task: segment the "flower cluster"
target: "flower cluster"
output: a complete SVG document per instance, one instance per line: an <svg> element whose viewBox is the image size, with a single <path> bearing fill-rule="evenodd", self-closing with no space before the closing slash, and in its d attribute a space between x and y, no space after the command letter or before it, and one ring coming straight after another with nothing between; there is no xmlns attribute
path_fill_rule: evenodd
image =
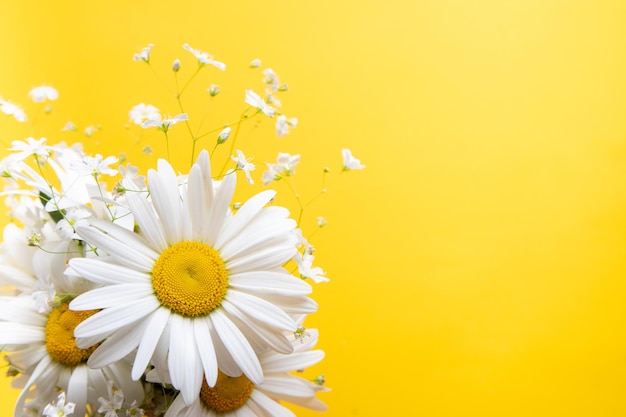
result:
<svg viewBox="0 0 626 417"><path fill-rule="evenodd" d="M130 122L142 129L156 129L166 139L168 156L142 176L132 164L121 165L118 157L86 154L81 145L51 144L46 138L13 140L10 153L0 164L11 222L4 228L0 259L0 347L15 385L22 389L13 416L47 416L294 416L283 402L321 411L326 407L315 395L326 390L323 376L306 379L295 374L321 361L325 353L315 348L319 331L305 328L306 317L318 309L311 297L312 283L328 281L322 268L314 265L314 249L300 227L303 212L319 195L306 202L294 193L300 212L295 220L286 208L273 204L277 192L267 188L242 203L233 203L239 170L252 185L255 166L235 144L241 125L254 117L275 118L276 136L285 136L298 122L280 113L278 95L288 90L272 69L264 69L265 97L248 88L241 103L250 106L237 122L194 135L191 114L163 115L155 105L140 103L129 111ZM182 175L175 170L169 157L169 131L178 123L186 124L191 136L192 167ZM284 178L290 191L300 156L279 152L276 164L268 164L261 181L267 186ZM183 110L182 94L198 72L208 66L224 71L227 65L186 44L182 47L196 58L196 71L174 97ZM55 88L44 85L29 92L35 104L58 98ZM19 106L0 99L0 110L20 122L28 118ZM341 172L365 167L346 148ZM213 150L196 150L196 141L215 133ZM221 170L216 169L217 149L225 143L231 143ZM150 66L151 44L133 58ZM177 58L172 66L177 86L182 64ZM218 85L208 87L211 100L219 93ZM254 60L250 68L260 68L260 60ZM326 225L326 220L319 218L318 229Z"/></svg>

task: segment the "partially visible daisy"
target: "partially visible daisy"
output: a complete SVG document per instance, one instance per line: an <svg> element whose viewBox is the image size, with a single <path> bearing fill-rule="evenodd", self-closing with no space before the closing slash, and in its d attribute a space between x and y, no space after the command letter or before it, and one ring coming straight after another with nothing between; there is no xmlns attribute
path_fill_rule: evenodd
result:
<svg viewBox="0 0 626 417"><path fill-rule="evenodd" d="M247 181L251 184L255 183L254 182L251 177L250 171L255 170L255 165L250 162L245 156L241 150L237 150L237 157L231 156L231 159L237 162L237 169L243 170L246 176Z"/></svg>
<svg viewBox="0 0 626 417"><path fill-rule="evenodd" d="M12 115L18 122L25 122L27 119L26 113L22 109L22 108L15 104L0 98L0 111L8 115Z"/></svg>
<svg viewBox="0 0 626 417"><path fill-rule="evenodd" d="M256 353L268 348L284 353L292 352L293 347L283 333L298 328L290 314L304 314L314 312L318 306L306 296L312 291L310 285L289 274L282 266L296 255L295 221L289 218L287 209L275 206L264 207L276 194L269 189L251 198L233 215L229 209L237 177L228 174L218 186L212 181L208 152L203 151L182 182L167 161L159 160L157 169L148 172L148 191L127 193L127 202L133 214L140 233L134 233L109 222L91 219L88 226L77 226L77 234L106 257L70 260L68 272L103 286L76 297L70 305L73 310L100 310L75 329L79 347L86 348L104 340L89 359L90 366L100 368L136 350L132 376L137 381L154 357L166 357L173 386L180 390L186 403L190 404L198 397L204 377L210 387L218 380L218 366L226 375L239 376L242 372L252 383L261 383L264 376Z"/></svg>
<svg viewBox="0 0 626 417"><path fill-rule="evenodd" d="M294 353L286 355L268 351L261 354L259 359L265 375L264 383L253 384L245 375L230 377L220 372L216 385L211 388L205 382L197 399L191 404L186 404L179 395L174 401L164 417L190 416L197 417L295 417L295 414L279 403L283 401L317 411L326 411L326 405L315 396L317 392L329 390L322 386L290 374L288 372L300 371L319 362L325 356L321 350L311 350L317 341L318 333L316 329L307 329L306 336L291 335L289 339L294 349Z"/></svg>
<svg viewBox="0 0 626 417"><path fill-rule="evenodd" d="M185 112L176 116L163 119L160 114L150 119L145 120L141 125L144 128L156 127L163 132L167 132L171 126L181 121L188 120L188 116Z"/></svg>
<svg viewBox="0 0 626 417"><path fill-rule="evenodd" d="M58 92L54 87L48 86L42 85L44 86L33 87L29 92L30 98L35 102L44 102L49 99L50 101L58 99Z"/></svg>
<svg viewBox="0 0 626 417"><path fill-rule="evenodd" d="M95 348L83 349L77 347L73 333L75 327L86 318L93 315L96 311L83 311L77 312L69 310L67 301L59 303L48 313L39 313L35 302L30 296L0 297L0 345L5 345L5 350L12 364L16 364L26 376L27 380L15 406L15 417L22 416L22 408L29 408L29 399L42 403L51 402L57 395L57 389L64 390L68 400L76 404L76 416L85 416L87 404L96 407L98 396L96 390L102 383L111 380L131 397L129 404L133 399L140 401L143 397L143 389L140 383L131 381L130 376L130 363L126 360L122 360L101 369L94 370L89 368L86 363ZM63 410L57 403L56 410Z"/></svg>
<svg viewBox="0 0 626 417"><path fill-rule="evenodd" d="M349 149L342 149L343 163L343 170L345 171L352 170L356 170L365 168L365 165L361 164L360 160L354 157Z"/></svg>
<svg viewBox="0 0 626 417"><path fill-rule="evenodd" d="M132 107L132 108L129 112L129 117L132 122L138 125L142 125L146 121L152 119L160 119L159 109L152 105L143 103L140 103Z"/></svg>
<svg viewBox="0 0 626 417"><path fill-rule="evenodd" d="M276 111L275 109L270 106L256 93L252 90L246 90L245 95L245 102L250 105L256 108L262 112L269 117L273 117Z"/></svg>
<svg viewBox="0 0 626 417"><path fill-rule="evenodd" d="M219 61L214 60L212 56L207 53L193 48L186 43L183 46L184 49L190 52L197 58L198 62L201 67L207 65L212 65L223 71L226 69L226 65Z"/></svg>

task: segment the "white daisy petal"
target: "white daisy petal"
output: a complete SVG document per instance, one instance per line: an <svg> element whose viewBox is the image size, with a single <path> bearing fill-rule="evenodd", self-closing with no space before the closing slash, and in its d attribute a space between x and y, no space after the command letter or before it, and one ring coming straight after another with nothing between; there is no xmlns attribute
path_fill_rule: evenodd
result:
<svg viewBox="0 0 626 417"><path fill-rule="evenodd" d="M289 314L309 314L317 311L317 303L312 299L305 297L287 297L279 295L265 295L264 299L279 307L285 312Z"/></svg>
<svg viewBox="0 0 626 417"><path fill-rule="evenodd" d="M258 384L263 381L263 374L260 364L256 355L247 342L240 330L227 318L223 312L218 309L213 311L210 317L218 335L235 362L252 383Z"/></svg>
<svg viewBox="0 0 626 417"><path fill-rule="evenodd" d="M92 354L88 361L88 365L92 368L99 368L118 361L128 355L131 351L137 347L141 339L141 335L147 326L148 320L140 320L140 321L128 327L128 332L117 332L103 342ZM77 343L78 347L86 348L92 345L81 345Z"/></svg>
<svg viewBox="0 0 626 417"><path fill-rule="evenodd" d="M320 350L314 350L316 351L311 351L282 356L274 355L266 360L263 361L263 369L266 374L289 372L295 369L303 369L311 366L321 361L324 356L324 352Z"/></svg>
<svg viewBox="0 0 626 417"><path fill-rule="evenodd" d="M210 334L209 321L205 319L200 319L198 320L194 320L194 333L198 350L202 364L207 383L210 387L214 386L218 376L217 361L215 350Z"/></svg>
<svg viewBox="0 0 626 417"><path fill-rule="evenodd" d="M206 243L213 246L216 241L227 215L235 188L236 182L236 175L227 175L220 185L217 191L210 210L207 227L207 234L205 238Z"/></svg>
<svg viewBox="0 0 626 417"><path fill-rule="evenodd" d="M8 322L2 322L0 325L0 345L25 344L35 343L42 340L42 331L41 327L30 326L18 323Z"/></svg>
<svg viewBox="0 0 626 417"><path fill-rule="evenodd" d="M148 183L153 203L157 213L161 221L167 242L171 244L182 240L182 230L180 223L182 216L182 211L180 193L178 187L178 182L171 165L162 159L158 161L158 172L151 169L148 173Z"/></svg>
<svg viewBox="0 0 626 417"><path fill-rule="evenodd" d="M169 310L165 308L158 308L151 316L148 321L147 327L151 330L144 333L139 344L132 370L132 376L133 380L138 380L144 372L153 354L157 344L169 319L171 314Z"/></svg>
<svg viewBox="0 0 626 417"><path fill-rule="evenodd" d="M293 296L299 296L311 294L312 290L311 285L301 279L296 278L291 275L284 273L265 271L258 272L249 272L237 274L233 274L229 276L229 286L235 289L241 289L259 294L273 294Z"/></svg>
<svg viewBox="0 0 626 417"><path fill-rule="evenodd" d="M224 243L230 240L239 233L258 212L268 203L273 199L276 193L274 190L266 190L249 199L249 200L240 207L236 214L227 220L221 233L215 243L215 247L218 248L222 247Z"/></svg>
<svg viewBox="0 0 626 417"><path fill-rule="evenodd" d="M127 193L127 201L130 208L138 225L140 230L151 244L152 248L159 251L162 251L168 247L167 242L163 233L161 223L157 218L150 204L145 197L143 193Z"/></svg>
<svg viewBox="0 0 626 417"><path fill-rule="evenodd" d="M257 403L261 407L270 415L273 417L296 417L294 413L284 407L277 402L271 399L264 394L257 390L254 390L251 395L250 399Z"/></svg>
<svg viewBox="0 0 626 417"><path fill-rule="evenodd" d="M111 286L101 287L80 295L71 302L70 308L75 310L98 309L113 307L122 303L126 303L148 298L152 296L154 292L151 286L145 283L121 284Z"/></svg>
<svg viewBox="0 0 626 417"><path fill-rule="evenodd" d="M229 271L232 273L239 273L251 271L272 269L280 266L292 259L297 251L295 247L291 246L284 246L282 247L271 247L264 250L260 250L248 256L239 258L228 262Z"/></svg>
<svg viewBox="0 0 626 417"><path fill-rule="evenodd" d="M297 330L297 325L290 317L279 308L268 302L258 297L233 290L229 290L226 295L226 300L238 306L238 308L249 316L274 328L292 332Z"/></svg>
<svg viewBox="0 0 626 417"><path fill-rule="evenodd" d="M74 258L69 261L69 270L74 272L80 276L98 284L104 285L130 283L144 283L148 284L150 281L150 276L146 273L137 271L123 266L105 262L96 259Z"/></svg>
<svg viewBox="0 0 626 417"><path fill-rule="evenodd" d="M294 229L296 225L295 221L289 219L284 221L270 223L271 227L264 228L264 227L255 228L253 233L242 233L234 238L219 251L226 260L231 261L244 257L248 257L262 250L269 250L273 248L290 247L296 247L296 240L288 236Z"/></svg>
<svg viewBox="0 0 626 417"><path fill-rule="evenodd" d="M99 335L107 335L123 327L133 323L150 314L159 307L159 303L156 298L153 297L140 300L136 300L133 304L127 305L121 305L116 307L103 310L88 318L76 327L75 332L75 337L89 337Z"/></svg>
<svg viewBox="0 0 626 417"><path fill-rule="evenodd" d="M84 416L86 411L87 395L89 385L88 382L88 367L83 364L75 367L72 372L69 381L67 391L67 400L75 404L75 416Z"/></svg>
<svg viewBox="0 0 626 417"><path fill-rule="evenodd" d="M197 165L194 165L190 171L188 182L188 191L187 189L188 202L187 209L190 217L191 227L193 232L192 239L197 240L201 240L204 233L204 226L207 220L209 211L209 206L206 205L207 201L205 194L204 180L202 176L201 168Z"/></svg>

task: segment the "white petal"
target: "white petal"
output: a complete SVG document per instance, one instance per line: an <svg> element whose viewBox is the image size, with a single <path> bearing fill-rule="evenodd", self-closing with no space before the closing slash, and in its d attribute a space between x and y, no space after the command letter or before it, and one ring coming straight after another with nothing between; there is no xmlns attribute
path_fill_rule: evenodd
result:
<svg viewBox="0 0 626 417"><path fill-rule="evenodd" d="M150 170L148 174L148 184L154 206L163 226L167 243L172 244L182 240L182 229L180 225L183 220L180 193L178 187L178 182L171 165L161 158L158 162L158 171Z"/></svg>
<svg viewBox="0 0 626 417"><path fill-rule="evenodd" d="M235 362L252 383L257 384L263 382L263 373L258 358L241 332L228 318L220 309L212 311L210 317L215 328L221 340Z"/></svg>
<svg viewBox="0 0 626 417"><path fill-rule="evenodd" d="M147 328L142 337L135 358L132 370L132 380L138 380L144 372L154 352L156 345L159 340L168 321L171 313L167 308L160 307L153 313L148 321Z"/></svg>
<svg viewBox="0 0 626 417"><path fill-rule="evenodd" d="M168 365L173 386L180 390L184 400L187 405L191 405L197 398L201 388L203 370L198 361L198 355L195 342L187 339L193 335L193 326L191 319L176 315L172 315L171 325L170 344L168 359Z"/></svg>
<svg viewBox="0 0 626 417"><path fill-rule="evenodd" d="M88 361L88 365L92 368L100 368L120 360L128 355L131 351L137 347L148 324L148 320L141 320L122 331L118 331L108 338L93 352ZM89 344L85 345L78 344L79 339L77 339L77 347L84 348L91 346Z"/></svg>
<svg viewBox="0 0 626 417"><path fill-rule="evenodd" d="M43 328L18 323L6 322L0 322L0 345L11 344L27 344L40 342L45 340L45 333Z"/></svg>
<svg viewBox="0 0 626 417"><path fill-rule="evenodd" d="M196 164L194 164L191 169L188 178L187 201L187 207L192 230L192 240L201 240L204 236L204 229L207 222L209 212L209 208L205 194L205 185L200 166Z"/></svg>
<svg viewBox="0 0 626 417"><path fill-rule="evenodd" d="M207 226L206 243L213 247L225 222L236 184L236 175L227 175L221 183L217 191L211 207Z"/></svg>
<svg viewBox="0 0 626 417"><path fill-rule="evenodd" d="M75 367L72 371L71 374L67 389L67 401L75 403L75 409L74 414L77 416L84 416L86 411L88 387L89 387L88 380L88 367L84 364Z"/></svg>
<svg viewBox="0 0 626 417"><path fill-rule="evenodd" d="M312 291L312 286L303 280L288 274L284 273L264 271L250 272L236 274L229 275L229 286L236 289L241 289L260 294L273 294L291 296L301 296L310 294Z"/></svg>
<svg viewBox="0 0 626 417"><path fill-rule="evenodd" d="M154 250L161 252L167 248L167 243L163 232L161 223L155 214L151 204L148 201L143 193L129 192L131 193L127 193L127 201L141 232L151 244Z"/></svg>
<svg viewBox="0 0 626 417"><path fill-rule="evenodd" d="M153 288L147 283L135 284L120 284L96 288L80 295L70 302L70 309L75 310L88 310L109 308L122 304L130 304L139 299L144 299L153 296L154 292Z"/></svg>
<svg viewBox="0 0 626 417"><path fill-rule="evenodd" d="M324 351L319 350L309 352L297 353L286 355L275 354L266 359L261 361L265 374L279 373L286 372L291 372L295 370L301 370L316 364L322 360L324 356Z"/></svg>
<svg viewBox="0 0 626 417"><path fill-rule="evenodd" d="M317 303L312 299L305 297L291 297L276 295L264 295L263 298L267 301L275 305L288 314L309 314L317 311Z"/></svg>
<svg viewBox="0 0 626 417"><path fill-rule="evenodd" d="M279 308L268 302L258 297L233 290L227 291L225 299L237 306L239 309L250 317L277 329L293 332L297 330L297 325L288 315Z"/></svg>
<svg viewBox="0 0 626 417"><path fill-rule="evenodd" d="M220 234L215 244L215 246L218 250L224 243L229 241L241 231L250 221L266 204L272 200L276 193L274 190L265 190L251 198L242 205L235 215L228 219L225 224L223 230Z"/></svg>
<svg viewBox="0 0 626 417"><path fill-rule="evenodd" d="M277 402L269 398L258 390L253 390L250 399L257 403L261 407L269 414L273 417L296 417L295 414L290 411L281 405Z"/></svg>
<svg viewBox="0 0 626 417"><path fill-rule="evenodd" d="M96 259L74 258L69 261L69 269L73 271L78 275L90 281L103 285L129 283L149 283L151 278L149 274L119 265L101 261Z"/></svg>
<svg viewBox="0 0 626 417"><path fill-rule="evenodd" d="M211 387L215 386L218 374L216 353L211 336L209 327L210 323L207 318L198 318L193 321L194 325L194 333L198 351L199 353L207 383Z"/></svg>
<svg viewBox="0 0 626 417"><path fill-rule="evenodd" d="M253 254L233 260L230 260L226 262L228 270L233 274L252 271L272 269L281 266L294 257L297 251L294 246L285 246L281 247L271 247L267 249L259 251Z"/></svg>
<svg viewBox="0 0 626 417"><path fill-rule="evenodd" d="M138 300L133 304L123 305L106 309L99 312L85 320L75 328L75 337L80 338L89 337L99 335L105 336L123 327L131 324L150 314L160 306L159 301L154 297Z"/></svg>

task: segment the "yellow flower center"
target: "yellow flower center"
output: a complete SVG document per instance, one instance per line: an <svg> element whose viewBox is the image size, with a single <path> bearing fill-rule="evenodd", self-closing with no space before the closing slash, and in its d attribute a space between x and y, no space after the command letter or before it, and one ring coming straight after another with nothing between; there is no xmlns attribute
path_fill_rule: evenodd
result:
<svg viewBox="0 0 626 417"><path fill-rule="evenodd" d="M218 413L226 413L237 409L246 403L254 388L254 384L244 375L237 377L231 377L218 370L218 376L216 384L213 388L209 387L204 379L200 394L200 400L207 408Z"/></svg>
<svg viewBox="0 0 626 417"><path fill-rule="evenodd" d="M72 367L84 363L98 346L98 344L86 349L81 349L76 346L74 334L74 328L99 310L73 311L69 309L69 302L66 302L53 309L48 318L45 328L45 336L46 348L50 357L54 360L64 365Z"/></svg>
<svg viewBox="0 0 626 417"><path fill-rule="evenodd" d="M228 288L228 275L225 265L218 252L211 247L200 242L190 241L182 241L164 250L155 263L152 273L152 284L157 297L162 304L180 315L194 317L206 315L221 305Z"/></svg>

